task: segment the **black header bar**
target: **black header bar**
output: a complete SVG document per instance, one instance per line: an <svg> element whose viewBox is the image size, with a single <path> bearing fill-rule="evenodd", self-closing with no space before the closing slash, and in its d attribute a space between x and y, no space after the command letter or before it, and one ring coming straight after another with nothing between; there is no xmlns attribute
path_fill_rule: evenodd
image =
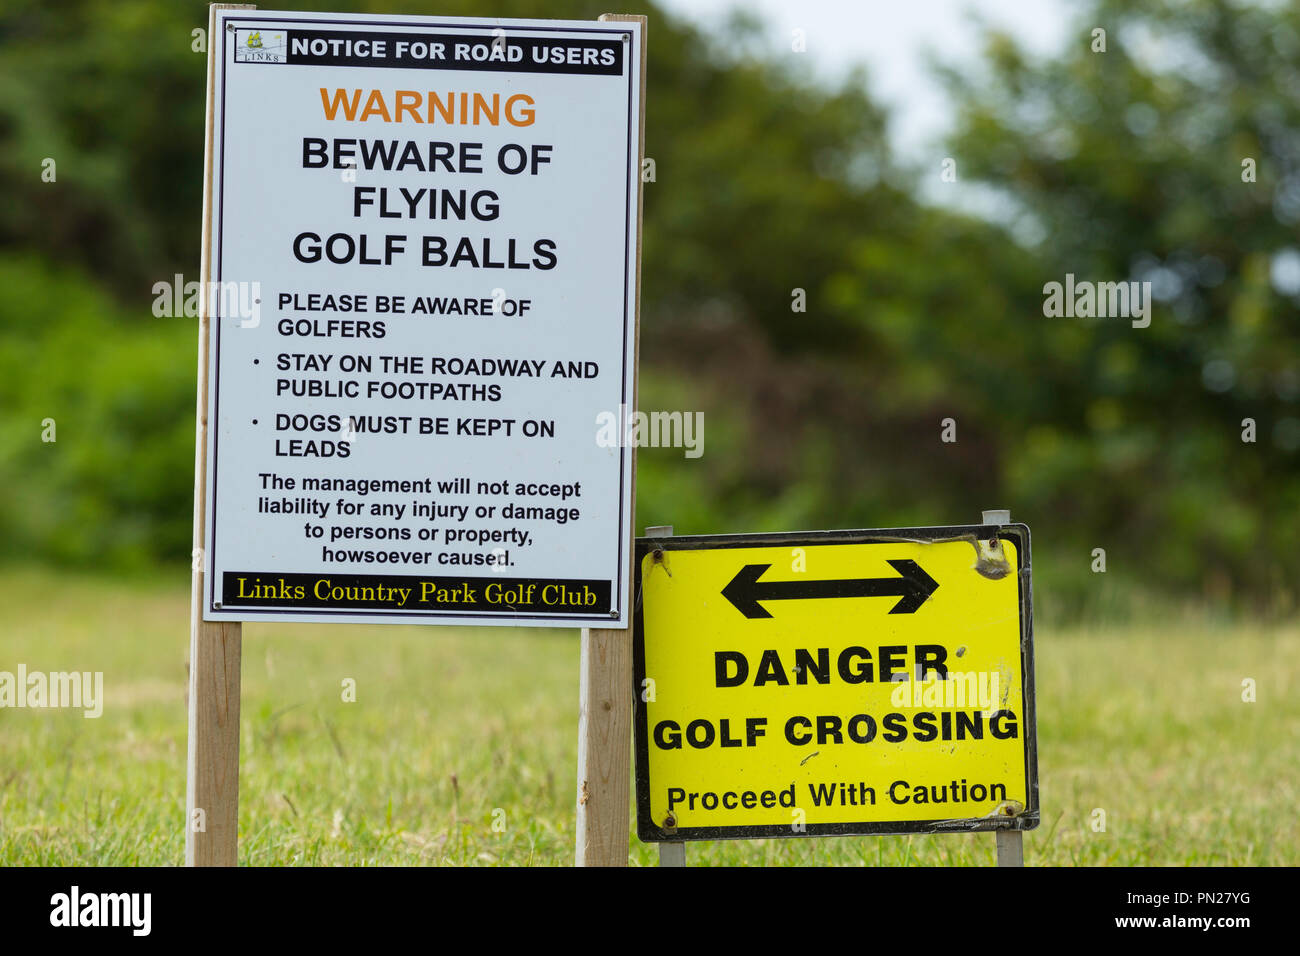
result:
<svg viewBox="0 0 1300 956"><path fill-rule="evenodd" d="M623 74L626 45L622 39L560 37L554 38L484 34L310 30L287 30L287 64L471 71L603 75L619 76Z"/></svg>

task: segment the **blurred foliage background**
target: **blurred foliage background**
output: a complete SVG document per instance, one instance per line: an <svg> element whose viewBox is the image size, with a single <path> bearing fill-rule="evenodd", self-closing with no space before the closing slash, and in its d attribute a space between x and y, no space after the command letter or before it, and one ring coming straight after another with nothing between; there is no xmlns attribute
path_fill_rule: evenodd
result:
<svg viewBox="0 0 1300 956"><path fill-rule="evenodd" d="M967 522L999 506L1034 529L1037 610L1061 617L1120 614L1173 601L1250 614L1283 614L1294 608L1300 560L1300 3L1254 6L1222 0L1091 0L1078 4L1074 40L1058 59L1032 60L1008 36L988 32L978 70L941 68L960 107L951 143L916 167L891 153L887 118L861 72L834 89L814 83L799 57L763 44L758 25L738 15L724 37L709 37L642 2L632 7L650 16L647 152L657 166L645 198L641 408L703 410L706 454L693 460L672 449L641 450L637 524L673 523L679 534ZM0 559L179 575L191 549L195 320L152 316L154 282L198 278L206 56L192 49L192 31L207 25L206 5L188 0L4 0L0 27ZM1090 281L1149 280L1157 299L1150 328L1134 330L1126 319L1044 318L1043 285L1071 274ZM617 4L581 0L442 0L437 14L587 18ZM284 3L273 6L392 13L434 13L427 1ZM949 156L967 204L927 202L921 185L938 179ZM41 181L44 158L57 160L57 184ZM40 441L44 419L57 421L57 443ZM956 420L957 442L940 441L944 418ZM1096 26L1107 30L1106 53L1091 50ZM792 311L793 289L806 290L807 312ZM1095 548L1106 549L1106 574L1093 573ZM1243 442L1243 419L1256 422L1257 441Z"/></svg>

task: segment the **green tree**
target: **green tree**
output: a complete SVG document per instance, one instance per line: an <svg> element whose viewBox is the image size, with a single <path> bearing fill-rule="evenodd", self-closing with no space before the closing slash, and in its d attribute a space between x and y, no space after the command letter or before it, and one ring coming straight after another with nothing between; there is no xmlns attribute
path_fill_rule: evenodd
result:
<svg viewBox="0 0 1300 956"><path fill-rule="evenodd" d="M988 34L983 80L947 72L962 118L951 148L967 177L996 192L1039 263L1038 283L1065 279L1149 281L1156 301L1151 327L1137 330L1123 320L1047 318L1039 311L1021 313L1016 334L1029 343L1025 372L1043 385L1003 434L1010 449L1004 485L1010 500L1071 526L1081 545L1109 545L1151 582L1222 596L1232 589L1250 597L1290 601L1300 566L1300 323L1300 250L1295 231L1300 218L1300 5L1268 9L1217 0L1122 2L1101 0L1082 9L1062 57L1035 63L1005 35ZM1243 420L1256 422L1258 441L1243 442Z"/></svg>

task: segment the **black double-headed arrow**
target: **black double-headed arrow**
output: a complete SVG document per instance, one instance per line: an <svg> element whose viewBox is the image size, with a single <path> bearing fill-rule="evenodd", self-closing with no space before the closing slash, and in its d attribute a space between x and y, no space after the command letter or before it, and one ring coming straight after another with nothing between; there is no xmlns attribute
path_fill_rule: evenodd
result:
<svg viewBox="0 0 1300 956"><path fill-rule="evenodd" d="M769 564L746 564L720 593L747 618L771 618L770 614L759 601L894 596L902 597L890 610L891 614L914 613L940 585L914 561L909 559L887 561L899 573L900 577L823 580L772 581L760 582L759 578L770 568Z"/></svg>

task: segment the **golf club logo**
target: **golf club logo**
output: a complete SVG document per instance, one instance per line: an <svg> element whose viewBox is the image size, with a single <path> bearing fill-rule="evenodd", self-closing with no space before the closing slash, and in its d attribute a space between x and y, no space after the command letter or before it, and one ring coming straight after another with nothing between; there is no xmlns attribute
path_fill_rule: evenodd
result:
<svg viewBox="0 0 1300 956"><path fill-rule="evenodd" d="M268 33L258 29L236 29L234 58L235 62L285 63L287 50L286 37L283 32Z"/></svg>

